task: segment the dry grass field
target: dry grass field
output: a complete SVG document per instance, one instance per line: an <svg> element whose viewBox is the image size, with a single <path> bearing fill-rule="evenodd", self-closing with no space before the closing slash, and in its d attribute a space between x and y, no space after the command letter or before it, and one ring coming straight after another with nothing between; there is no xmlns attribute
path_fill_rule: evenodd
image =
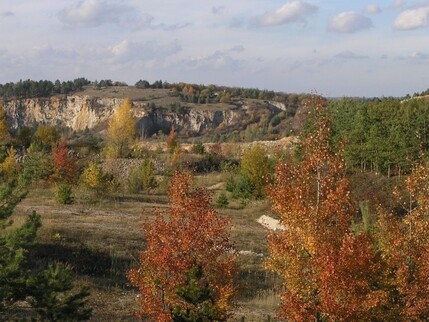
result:
<svg viewBox="0 0 429 322"><path fill-rule="evenodd" d="M19 224L34 210L42 216L43 225L38 234L38 243L34 255L40 262L47 259L62 262L70 266L75 274L78 286L87 286L91 289L90 304L93 309L92 321L134 321L133 312L137 308L135 299L138 294L129 284L126 278L127 269L136 265L139 252L145 248L144 238L141 227L144 220L151 220L153 207L166 209L168 202L167 195L157 194L141 194L137 195L119 194L102 198L91 198L78 192L72 205L57 205L52 195L51 187L40 185L30 189L28 196L16 208L14 218L15 224ZM238 259L236 309L233 321L267 321L273 319L278 301L278 281L274 275L264 269L264 261L267 255L266 238L268 231L255 221L263 214L269 214L270 207L267 201L253 201L244 206L233 202L226 208L218 210L220 214L229 218L231 222L231 234L236 250L239 254ZM195 177L196 185L208 187L215 195L223 189L224 175L217 173Z"/></svg>

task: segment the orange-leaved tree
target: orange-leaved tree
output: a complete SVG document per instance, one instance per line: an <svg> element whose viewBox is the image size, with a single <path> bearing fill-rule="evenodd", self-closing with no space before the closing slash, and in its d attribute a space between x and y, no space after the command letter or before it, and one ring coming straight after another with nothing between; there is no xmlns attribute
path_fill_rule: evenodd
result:
<svg viewBox="0 0 429 322"><path fill-rule="evenodd" d="M231 251L232 247L229 236L229 221L219 216L211 206L209 193L204 189L191 189L191 175L183 173L177 173L173 176L169 190L170 207L167 215L159 210L154 211L155 219L151 222L147 222L144 226L144 232L147 243L147 249L141 253L139 267L135 269L131 269L128 274L131 283L140 289L139 304L142 310L136 314L151 321L225 321L229 315L232 305L232 297L234 292L233 281L234 264L235 256Z"/></svg>
<svg viewBox="0 0 429 322"><path fill-rule="evenodd" d="M403 207L403 214L396 214L382 213L378 221L377 233L380 246L390 271L390 282L393 304L390 309L394 312L396 321L429 321L429 197L429 167L427 162L423 161L415 166L410 176L405 181L405 193L396 190L395 195Z"/></svg>
<svg viewBox="0 0 429 322"><path fill-rule="evenodd" d="M342 158L332 150L329 143L330 121L326 115L321 101L316 101L312 114L313 129L303 136L301 143L301 160L294 163L278 164L274 183L268 187L268 195L272 202L274 212L280 215L284 230L271 233L268 240L271 253L267 265L282 277L285 291L282 295L279 316L288 320L299 321L315 321L367 320L382 313L386 296L382 286L379 258L370 232L364 230L356 232L351 231L352 221L358 212L351 201L345 164Z"/></svg>
<svg viewBox="0 0 429 322"><path fill-rule="evenodd" d="M71 183L77 180L78 176L78 171L77 158L72 155L70 150L65 143L57 143L53 148L53 158L55 171L52 177L57 181L65 181Z"/></svg>

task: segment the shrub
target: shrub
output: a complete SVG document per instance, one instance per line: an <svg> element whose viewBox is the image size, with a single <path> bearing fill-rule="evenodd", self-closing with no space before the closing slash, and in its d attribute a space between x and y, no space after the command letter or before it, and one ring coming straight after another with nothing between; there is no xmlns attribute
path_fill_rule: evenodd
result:
<svg viewBox="0 0 429 322"><path fill-rule="evenodd" d="M235 199L240 199L238 198L246 199L250 199L254 194L255 188L251 179L248 175L240 174L236 179L232 177L228 177L226 184L226 190L231 193L231 197Z"/></svg>
<svg viewBox="0 0 429 322"><path fill-rule="evenodd" d="M140 165L133 168L129 173L127 180L127 188L128 192L133 193L137 193L143 190L148 190L153 188L156 186L155 175L155 168L152 159L146 157Z"/></svg>
<svg viewBox="0 0 429 322"><path fill-rule="evenodd" d="M227 195L225 193L221 193L217 198L215 201L215 205L219 208L226 208L224 207L228 206L229 202Z"/></svg>
<svg viewBox="0 0 429 322"><path fill-rule="evenodd" d="M205 148L202 142L201 141L197 141L194 145L193 143L192 150L192 152L198 154L204 154L205 152Z"/></svg>
<svg viewBox="0 0 429 322"><path fill-rule="evenodd" d="M57 185L56 185L54 193L55 197L55 200L60 204L72 204L74 199L73 196L72 190L72 186L65 182Z"/></svg>

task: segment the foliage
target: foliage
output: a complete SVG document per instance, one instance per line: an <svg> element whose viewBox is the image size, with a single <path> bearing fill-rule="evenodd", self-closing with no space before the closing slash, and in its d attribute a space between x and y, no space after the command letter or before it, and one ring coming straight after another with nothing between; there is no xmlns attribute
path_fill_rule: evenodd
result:
<svg viewBox="0 0 429 322"><path fill-rule="evenodd" d="M70 272L58 265L51 265L47 269L35 270L34 265L31 261L30 252L35 240L37 231L41 224L41 217L34 212L27 218L26 222L17 228L5 230L11 223L9 219L15 207L25 194L11 188L3 186L0 189L0 250L0 315L2 320L17 320L18 309L15 303L24 301L28 303L35 312L30 315L40 320L61 320L65 321L88 320L92 310L86 307L86 298L88 294L85 290L75 293L70 293L73 287Z"/></svg>
<svg viewBox="0 0 429 322"><path fill-rule="evenodd" d="M273 164L267 155L264 148L259 145L257 145L252 148L244 153L240 163L240 173L250 179L254 188L253 193L255 197L262 197L264 194L264 189L266 184L271 178L273 171Z"/></svg>
<svg viewBox="0 0 429 322"><path fill-rule="evenodd" d="M220 208L226 208L224 207L228 206L229 202L227 195L224 193L220 193L215 202L215 205Z"/></svg>
<svg viewBox="0 0 429 322"><path fill-rule="evenodd" d="M58 133L56 128L52 126L46 125L40 124L42 125L39 125L35 133L35 139L41 144L46 147L49 147L55 143L58 139Z"/></svg>
<svg viewBox="0 0 429 322"><path fill-rule="evenodd" d="M166 140L166 144L168 152L173 154L178 146L178 142L176 138L175 128L174 125L171 129L169 134Z"/></svg>
<svg viewBox="0 0 429 322"><path fill-rule="evenodd" d="M103 194L108 187L108 183L109 179L107 175L103 171L100 165L95 162L91 160L88 164L83 171L81 175L80 180L84 187L96 192L98 194Z"/></svg>
<svg viewBox="0 0 429 322"><path fill-rule="evenodd" d="M54 94L67 94L73 92L82 90L84 86L90 83L87 79L83 78L78 78L72 81L65 81L61 82L57 79L53 84L51 81L45 80L36 81L30 80L26 80L15 83L12 82L4 84L0 84L0 95L5 99L7 99L15 97L20 98L43 97L47 97Z"/></svg>
<svg viewBox="0 0 429 322"><path fill-rule="evenodd" d="M78 173L77 160L71 153L70 149L63 143L59 143L54 146L52 153L53 153L54 172L53 176L56 181L65 181L71 183L75 181L77 177Z"/></svg>
<svg viewBox="0 0 429 322"><path fill-rule="evenodd" d="M278 164L275 180L268 190L268 195L273 203L273 210L281 216L281 221L288 229L271 233L269 237L270 258L267 264L282 277L285 290L283 294L279 315L287 320L302 321L315 320L319 321L330 320L371 320L376 317L383 321L388 305L388 292L384 289L382 266L382 262L375 248L373 239L369 232L363 231L356 234L349 233L353 218L357 211L351 202L348 182L344 161L332 151L329 141L330 133L329 120L323 112L323 105L319 100L314 111L314 130L302 138L301 152L302 156L301 162L289 164Z"/></svg>
<svg viewBox="0 0 429 322"><path fill-rule="evenodd" d="M136 123L133 115L132 108L132 102L129 100L125 100L117 110L111 119L109 123L108 131L107 136L108 152L108 156L113 158L122 157L126 157L128 154L130 145L136 134Z"/></svg>
<svg viewBox="0 0 429 322"><path fill-rule="evenodd" d="M0 104L0 144L5 144L9 142L10 138L9 132L8 131L8 127L6 122L5 113L4 109L3 104Z"/></svg>
<svg viewBox="0 0 429 322"><path fill-rule="evenodd" d="M56 185L54 195L55 193L55 198L58 203L61 204L72 204L74 199L73 196L72 187L69 183L65 182Z"/></svg>
<svg viewBox="0 0 429 322"><path fill-rule="evenodd" d="M229 222L225 219L219 217L210 205L210 198L208 192L203 189L191 190L191 178L188 174L176 173L173 178L169 190L169 195L171 204L167 218L160 210L155 210L155 220L144 225L144 232L147 242L147 248L140 256L140 264L139 268L131 270L128 275L131 283L139 288L141 295L138 300L142 310L138 315L149 320L166 321L173 321L175 316L190 316L195 313L200 316L206 312L211 312L207 320L223 321L228 317L234 288L232 284L234 255L230 251L232 246L229 240Z"/></svg>
<svg viewBox="0 0 429 322"><path fill-rule="evenodd" d="M4 161L0 165L0 171L1 175L5 177L8 180L10 180L16 176L18 172L19 168L19 166L16 160L17 151L11 146L7 151L7 155Z"/></svg>
<svg viewBox="0 0 429 322"><path fill-rule="evenodd" d="M389 268L390 286L391 292L394 296L391 307L392 315L396 321L423 321L429 319L429 293L427 287L429 280L429 237L427 233L427 228L429 224L428 212L429 206L429 168L427 162L423 161L413 168L411 175L406 179L406 193L403 198L397 190L395 194L404 210L404 215L396 216L383 211L377 223L377 236L379 240L379 246L381 250Z"/></svg>
<svg viewBox="0 0 429 322"><path fill-rule="evenodd" d="M178 286L176 293L186 303L188 304L188 307L183 307L177 304L172 311L172 320L176 322L195 321L217 321L218 317L212 304L211 291L208 284L204 279L204 273L202 267L200 266L191 268L191 271L185 272L186 278L185 286Z"/></svg>
<svg viewBox="0 0 429 322"><path fill-rule="evenodd" d="M239 198L244 199L250 199L254 194L255 189L253 183L251 179L248 175L244 175L240 174L236 179L232 176L231 176L227 178L226 186L226 190L231 193L231 197L235 199Z"/></svg>
<svg viewBox="0 0 429 322"><path fill-rule="evenodd" d="M205 148L202 142L200 141L198 141L194 143L192 147L192 152L198 154L204 154L205 152Z"/></svg>
<svg viewBox="0 0 429 322"><path fill-rule="evenodd" d="M153 189L156 185L155 176L155 169L153 161L149 158L145 158L140 165L132 169L129 173L127 180L127 187L129 192L133 193L137 193L144 189L145 190Z"/></svg>
<svg viewBox="0 0 429 322"><path fill-rule="evenodd" d="M387 98L380 100L359 100L345 99L333 102L329 105L329 113L332 119L331 141L338 151L344 149L343 154L349 167L364 170L372 170L389 176L394 175L401 175L410 172L414 163L418 161L421 151L427 151L429 147L429 133L427 125L429 121L429 101L414 99L403 101L396 99Z"/></svg>
<svg viewBox="0 0 429 322"><path fill-rule="evenodd" d="M24 185L44 179L46 179L53 173L53 169L52 160L49 155L41 151L34 151L30 148L24 158L19 175L19 182Z"/></svg>

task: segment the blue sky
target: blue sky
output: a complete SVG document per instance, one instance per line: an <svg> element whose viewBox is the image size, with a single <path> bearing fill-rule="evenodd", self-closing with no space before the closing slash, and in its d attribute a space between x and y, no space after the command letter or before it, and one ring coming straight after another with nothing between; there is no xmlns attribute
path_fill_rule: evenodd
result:
<svg viewBox="0 0 429 322"><path fill-rule="evenodd" d="M22 79L68 80L83 76L92 80L109 79L123 81L133 85L138 79L177 81L270 89L287 92L315 92L328 96L400 96L429 88L429 0L320 1L236 0L159 0L155 1L135 0L2 0L0 4L0 83Z"/></svg>

